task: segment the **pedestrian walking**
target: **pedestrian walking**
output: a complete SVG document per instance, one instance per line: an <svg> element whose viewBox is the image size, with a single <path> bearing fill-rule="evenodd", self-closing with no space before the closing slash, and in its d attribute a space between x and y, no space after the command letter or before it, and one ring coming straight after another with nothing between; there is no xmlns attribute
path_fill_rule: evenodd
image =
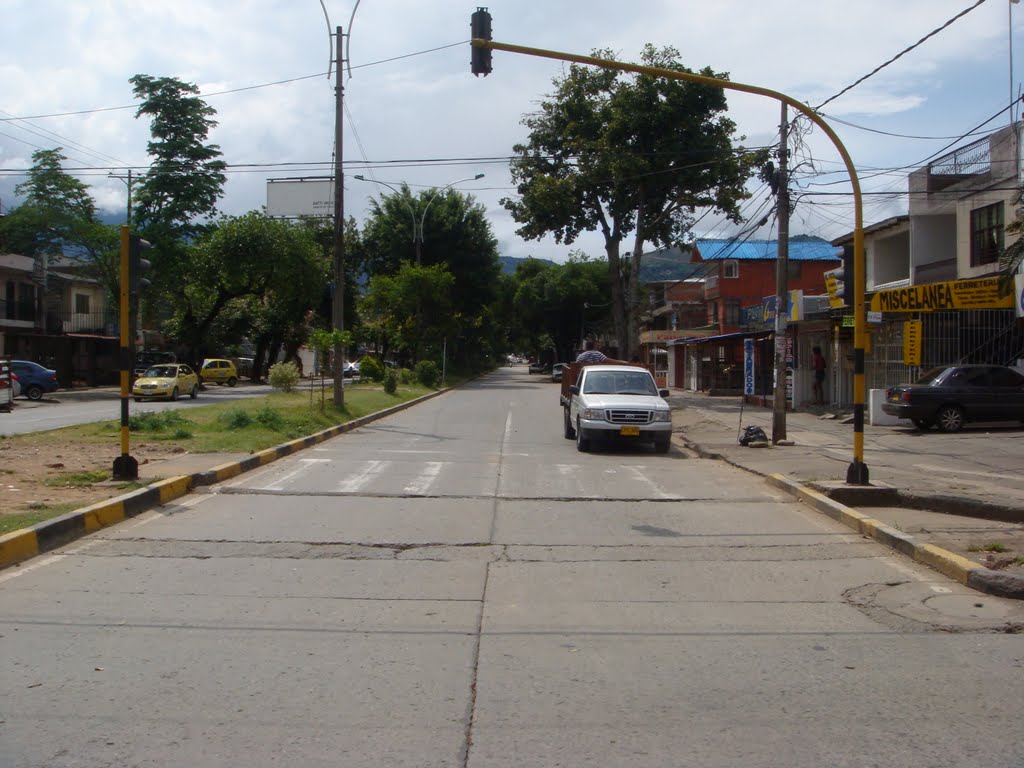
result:
<svg viewBox="0 0 1024 768"><path fill-rule="evenodd" d="M821 405L825 405L824 390L824 386L826 366L826 361L819 346L812 347L812 365L814 373L814 382L813 386L814 404Z"/></svg>

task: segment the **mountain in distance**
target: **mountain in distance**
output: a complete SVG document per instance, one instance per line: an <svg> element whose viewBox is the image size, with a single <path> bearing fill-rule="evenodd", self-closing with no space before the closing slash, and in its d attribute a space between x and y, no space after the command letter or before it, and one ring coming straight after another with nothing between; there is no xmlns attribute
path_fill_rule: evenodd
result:
<svg viewBox="0 0 1024 768"><path fill-rule="evenodd" d="M554 266L556 263L550 260L531 257L525 257L499 256L499 260L501 264L502 273L507 274L514 274L518 265L532 258L535 261L548 265Z"/></svg>

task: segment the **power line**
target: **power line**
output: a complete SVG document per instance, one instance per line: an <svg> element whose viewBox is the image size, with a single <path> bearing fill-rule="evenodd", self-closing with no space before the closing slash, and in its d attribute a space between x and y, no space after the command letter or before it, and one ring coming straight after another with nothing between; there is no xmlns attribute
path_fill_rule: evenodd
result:
<svg viewBox="0 0 1024 768"><path fill-rule="evenodd" d="M14 120L35 120L47 118L71 116L137 109L141 104L135 103L120 106L79 110L64 112L5 118L0 117L0 122L8 122ZM327 73L322 72L314 74L307 75L220 91L199 94L199 98L207 98L287 84L317 78L324 78ZM376 61L352 67L352 69L360 69L427 54L466 44L468 40Z"/></svg>
<svg viewBox="0 0 1024 768"><path fill-rule="evenodd" d="M943 30L987 1L985 0L977 0L974 4L960 12L939 27L933 30L923 37L871 71L826 100L813 109L817 111L827 104L836 99L874 75Z"/></svg>

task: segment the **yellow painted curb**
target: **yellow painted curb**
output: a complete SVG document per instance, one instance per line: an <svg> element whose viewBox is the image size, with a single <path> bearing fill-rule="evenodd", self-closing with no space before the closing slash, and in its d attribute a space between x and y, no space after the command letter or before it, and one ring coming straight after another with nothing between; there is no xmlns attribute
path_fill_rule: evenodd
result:
<svg viewBox="0 0 1024 768"><path fill-rule="evenodd" d="M191 491L191 478L188 476L177 476L154 484L149 487L155 487L159 490L160 502L161 505L186 495Z"/></svg>
<svg viewBox="0 0 1024 768"><path fill-rule="evenodd" d="M125 514L123 502L118 500L103 502L91 506L77 512L82 516L85 533L91 533L124 520Z"/></svg>
<svg viewBox="0 0 1024 768"><path fill-rule="evenodd" d="M930 544L919 544L914 553L914 559L926 565L961 583L966 585L970 572L982 566L966 558L944 549Z"/></svg>
<svg viewBox="0 0 1024 768"><path fill-rule="evenodd" d="M35 531L30 528L22 528L0 536L0 568L26 560L38 554L38 539Z"/></svg>

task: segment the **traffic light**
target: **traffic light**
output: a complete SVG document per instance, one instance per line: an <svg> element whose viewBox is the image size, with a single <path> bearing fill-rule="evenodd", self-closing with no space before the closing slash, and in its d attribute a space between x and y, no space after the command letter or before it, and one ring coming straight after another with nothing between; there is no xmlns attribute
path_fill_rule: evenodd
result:
<svg viewBox="0 0 1024 768"><path fill-rule="evenodd" d="M138 235L132 234L130 238L129 249L129 285L131 294L135 295L149 287L152 281L142 276L151 268L151 262L141 256L142 252L152 247L151 243L143 239Z"/></svg>
<svg viewBox="0 0 1024 768"><path fill-rule="evenodd" d="M486 7L478 7L471 17L471 37L475 39L492 40L491 24L491 16ZM471 71L476 76L489 74L492 70L491 59L491 49L473 46L471 50Z"/></svg>

